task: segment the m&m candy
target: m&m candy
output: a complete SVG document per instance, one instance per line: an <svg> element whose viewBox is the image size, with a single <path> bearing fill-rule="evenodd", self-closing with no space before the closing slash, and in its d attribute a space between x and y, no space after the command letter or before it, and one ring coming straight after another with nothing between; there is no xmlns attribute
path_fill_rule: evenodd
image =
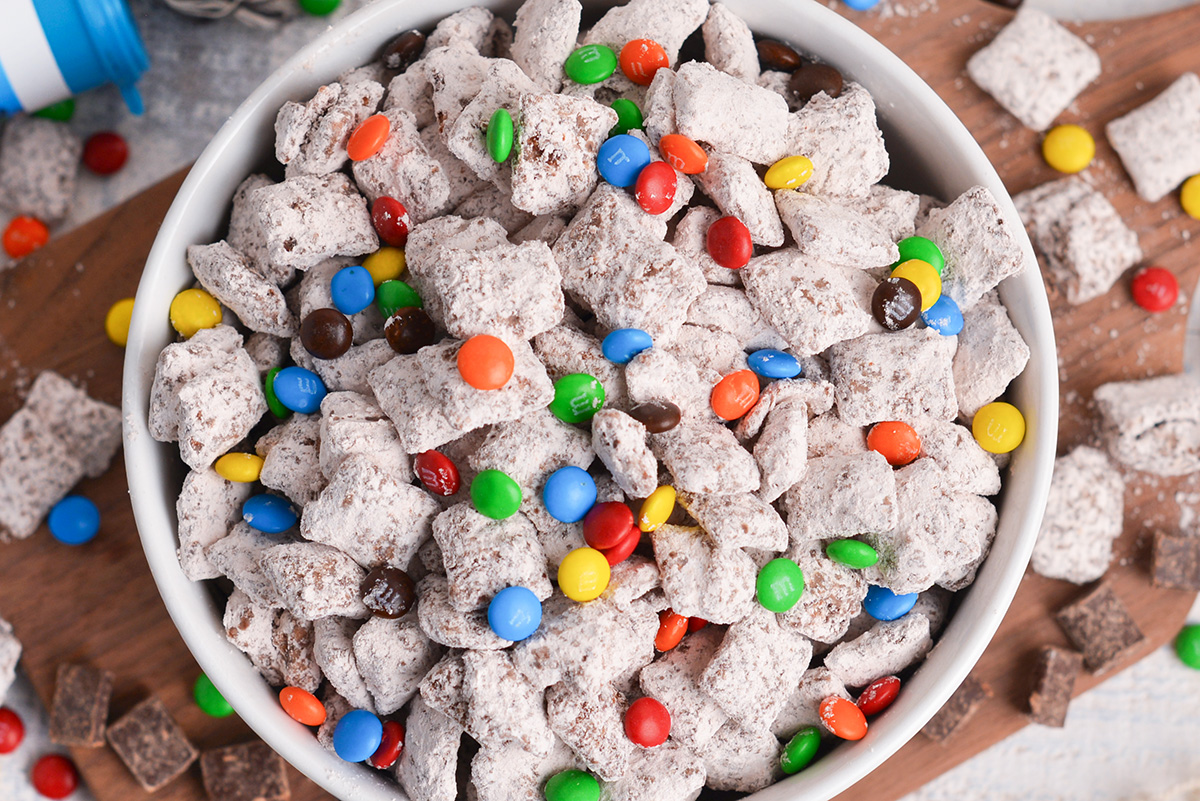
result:
<svg viewBox="0 0 1200 801"><path fill-rule="evenodd" d="M764 181L767 187L773 190L794 189L802 185L811 177L813 170L813 165L810 159L801 155L797 155L784 158L774 163L767 171L764 177Z"/></svg>
<svg viewBox="0 0 1200 801"><path fill-rule="evenodd" d="M435 494L445 497L453 495L459 490L461 483L459 471L452 461L445 455L435 450L428 450L417 455L413 463L415 473L426 489Z"/></svg>
<svg viewBox="0 0 1200 801"><path fill-rule="evenodd" d="M9 223L0 239L6 254L13 259L22 259L49 243L50 235L48 227L38 219L28 216L16 216Z"/></svg>
<svg viewBox="0 0 1200 801"><path fill-rule="evenodd" d="M554 398L548 408L557 417L564 422L572 424L583 422L590 419L603 407L605 400L605 391L600 381L591 375L584 373L575 373L566 375L554 382Z"/></svg>
<svg viewBox="0 0 1200 801"><path fill-rule="evenodd" d="M496 390L504 387L512 376L515 368L515 358L511 349L504 341L494 336L484 334L474 336L466 340L459 349L456 359L459 374L468 385L480 391Z"/></svg>
<svg viewBox="0 0 1200 801"><path fill-rule="evenodd" d="M1191 668L1200 670L1200 624L1192 624L1184 627L1177 636L1174 642L1174 648L1177 655L1184 664Z"/></svg>
<svg viewBox="0 0 1200 801"><path fill-rule="evenodd" d="M617 364L627 364L638 354L653 347L653 340L650 334L640 329L632 328L624 328L612 331L604 339L601 344L602 352L606 359Z"/></svg>
<svg viewBox="0 0 1200 801"><path fill-rule="evenodd" d="M874 291L871 300L872 315L879 324L889 331L899 331L914 325L921 313L922 295L916 284L904 277L892 275L881 281Z"/></svg>
<svg viewBox="0 0 1200 801"><path fill-rule="evenodd" d="M118 301L111 306L105 317L105 332L110 341L119 346L124 347L127 343L134 303L134 298L125 298Z"/></svg>
<svg viewBox="0 0 1200 801"><path fill-rule="evenodd" d="M854 741L862 739L866 735L868 727L863 711L853 702L839 696L830 696L822 701L819 707L819 713L820 721L829 732L842 739Z"/></svg>
<svg viewBox="0 0 1200 801"><path fill-rule="evenodd" d="M983 406L975 415L972 421L972 432L979 445L985 450L991 453L1007 453L1019 446L1024 437L1026 428L1023 416L1016 407L1005 402L997 401Z"/></svg>
<svg viewBox="0 0 1200 801"><path fill-rule="evenodd" d="M234 709L205 674L201 673L194 684L193 689L193 696L197 705L204 714L216 718L223 718L234 714Z"/></svg>
<svg viewBox="0 0 1200 801"><path fill-rule="evenodd" d="M669 211L674 201L678 184L678 180L675 170L664 161L649 163L640 173L635 184L635 198L642 209L648 214L659 215Z"/></svg>
<svg viewBox="0 0 1200 801"><path fill-rule="evenodd" d="M914 607L918 598L918 593L897 594L882 586L870 585L862 603L863 610L874 619L882 621L896 620L905 615Z"/></svg>
<svg viewBox="0 0 1200 801"><path fill-rule="evenodd" d="M419 295L413 287L407 283L396 279L389 279L380 283L376 290L375 302L381 314L385 319L389 318L399 310L405 308L422 308L424 304Z"/></svg>
<svg viewBox="0 0 1200 801"><path fill-rule="evenodd" d="M317 412L327 392L324 382L316 373L297 366L290 366L282 369L275 375L272 384L273 392L281 404L292 411L304 414L312 414Z"/></svg>
<svg viewBox="0 0 1200 801"><path fill-rule="evenodd" d="M17 749L24 739L25 731L24 723L18 714L10 708L0 706L0 755L11 753Z"/></svg>
<svg viewBox="0 0 1200 801"><path fill-rule="evenodd" d="M470 495L473 506L480 514L493 519L506 519L516 513L522 501L522 491L517 482L503 472L495 469L488 469L480 472L473 480L470 487Z"/></svg>
<svg viewBox="0 0 1200 801"><path fill-rule="evenodd" d="M864 569L872 566L878 562L879 556L876 550L866 543L852 539L842 539L832 541L826 545L826 555L833 561L854 569Z"/></svg>
<svg viewBox="0 0 1200 801"><path fill-rule="evenodd" d="M688 631L689 620L686 616L680 615L668 608L659 612L659 627L654 641L655 649L660 652L665 652L676 647Z"/></svg>
<svg viewBox="0 0 1200 801"><path fill-rule="evenodd" d="M31 772L31 781L36 791L42 796L52 799L64 799L75 791L79 784L78 772L72 761L62 754L47 754L38 759Z"/></svg>
<svg viewBox="0 0 1200 801"><path fill-rule="evenodd" d="M759 571L756 582L756 597L762 606L772 612L780 613L789 611L799 602L805 587L803 574L799 566L792 560L781 557L767 562Z"/></svg>
<svg viewBox="0 0 1200 801"><path fill-rule="evenodd" d="M394 765L403 749L405 736L405 730L402 724L396 721L383 721L381 743L375 752L367 759L370 765L378 769L387 769Z"/></svg>
<svg viewBox="0 0 1200 801"><path fill-rule="evenodd" d="M629 41L622 49L619 58L619 64L624 75L632 82L641 86L649 86L653 80L655 73L660 69L669 67L669 59L665 50L658 42L650 39L637 39Z"/></svg>
<svg viewBox="0 0 1200 801"><path fill-rule="evenodd" d="M619 134L608 139L601 145L597 157L597 166L601 177L610 184L619 187L628 187L634 185L642 170L651 163L648 147L643 141L629 134Z"/></svg>
<svg viewBox="0 0 1200 801"><path fill-rule="evenodd" d="M571 465L558 469L548 477L543 489L542 500L547 512L555 519L565 523L574 523L582 520L595 503L597 496L597 488L594 480L588 472L576 466Z"/></svg>
<svg viewBox="0 0 1200 801"><path fill-rule="evenodd" d="M47 523L53 538L66 545L81 545L94 539L99 531L101 520L100 511L90 499L77 495L69 495L53 506L48 516Z"/></svg>
<svg viewBox="0 0 1200 801"><path fill-rule="evenodd" d="M1192 218L1200 220L1200 175L1193 175L1184 182L1181 189L1180 199L1181 205L1185 213Z"/></svg>
<svg viewBox="0 0 1200 801"><path fill-rule="evenodd" d="M71 120L75 112L75 102L73 98L68 98L45 107L35 112L32 116L63 122L67 122Z"/></svg>
<svg viewBox="0 0 1200 801"><path fill-rule="evenodd" d="M302 321L299 332L300 341L307 352L315 358L326 360L335 359L345 354L353 344L353 326L349 319L341 311L331 308L313 309Z"/></svg>
<svg viewBox="0 0 1200 801"><path fill-rule="evenodd" d="M948 295L944 294L930 308L921 313L921 318L926 325L944 336L955 336L963 330L964 320L962 313L956 301Z"/></svg>
<svg viewBox="0 0 1200 801"><path fill-rule="evenodd" d="M415 354L422 348L432 344L436 338L436 328L432 320L423 308L412 306L398 309L390 316L385 324L384 333L389 345L395 352L406 355Z"/></svg>
<svg viewBox="0 0 1200 801"><path fill-rule="evenodd" d="M127 162L129 154L129 148L125 139L117 133L111 131L97 132L89 137L85 143L82 155L82 161L85 167L96 175L105 176L118 172Z"/></svg>
<svg viewBox="0 0 1200 801"><path fill-rule="evenodd" d="M326 16L330 14L339 7L341 0L299 0L299 4L302 10L311 15L318 16Z"/></svg>
<svg viewBox="0 0 1200 801"><path fill-rule="evenodd" d="M363 265L347 266L335 273L330 282L330 293L336 309L346 315L353 315L367 308L375 300L375 283L370 272Z"/></svg>
<svg viewBox="0 0 1200 801"><path fill-rule="evenodd" d="M665 485L659 487L644 500L638 516L638 526L641 532L652 532L665 523L673 511L676 498L676 490L671 486Z"/></svg>
<svg viewBox="0 0 1200 801"><path fill-rule="evenodd" d="M760 394L758 378L752 370L739 370L724 377L713 388L710 399L713 412L723 420L732 421L744 416L757 402Z"/></svg>
<svg viewBox="0 0 1200 801"><path fill-rule="evenodd" d="M618 98L611 103L611 107L618 115L618 122L609 132L610 136L627 133L632 130L638 130L643 129L644 121L642 110L633 101L626 98Z"/></svg>
<svg viewBox="0 0 1200 801"><path fill-rule="evenodd" d="M661 137L658 146L663 159L674 168L687 175L694 175L704 172L708 163L708 155L698 143L681 134L668 134Z"/></svg>
<svg viewBox="0 0 1200 801"><path fill-rule="evenodd" d="M583 517L583 534L585 541L589 546L602 551L615 546L628 537L631 531L637 528L632 510L624 502L610 501L596 504Z"/></svg>
<svg viewBox="0 0 1200 801"><path fill-rule="evenodd" d="M917 259L932 265L940 275L944 269L944 257L939 247L930 239L919 236L910 236L896 243L901 257L893 267L908 260Z"/></svg>
<svg viewBox="0 0 1200 801"><path fill-rule="evenodd" d="M611 567L618 564L629 558L639 545L642 532L635 525L629 531L625 537L612 547L600 550Z"/></svg>
<svg viewBox="0 0 1200 801"><path fill-rule="evenodd" d="M613 50L603 45L594 44L581 47L572 52L564 64L564 71L567 77L576 83L589 85L604 82L617 70L618 58Z"/></svg>
<svg viewBox="0 0 1200 801"><path fill-rule="evenodd" d="M1163 312L1169 309L1175 304L1179 293L1178 282L1170 271L1158 266L1149 266L1138 271L1132 280L1131 291L1135 302L1142 308L1153 313Z"/></svg>
<svg viewBox="0 0 1200 801"><path fill-rule="evenodd" d="M611 574L611 568L605 556L595 549L585 547L573 550L563 559L558 568L557 580L560 588L565 595L572 600L583 602L594 600L607 588Z"/></svg>
<svg viewBox="0 0 1200 801"><path fill-rule="evenodd" d="M270 412L276 417L282 419L289 417L292 411L280 402L274 391L274 380L282 368L274 367L269 370L264 377L263 386L265 398Z"/></svg>
<svg viewBox="0 0 1200 801"><path fill-rule="evenodd" d="M601 790L598 780L593 776L585 771L574 769L570 769L556 774L547 781L544 790L545 801L599 801Z"/></svg>
<svg viewBox="0 0 1200 801"><path fill-rule="evenodd" d="M747 360L748 365L753 372L765 378L776 379L785 379L797 377L802 374L802 368L798 360L790 354L776 349L762 349L750 354Z"/></svg>
<svg viewBox="0 0 1200 801"><path fill-rule="evenodd" d="M405 251L398 246L390 246L382 248L364 259L361 266L370 274L374 284L378 286L385 281L399 279L406 268Z"/></svg>
<svg viewBox="0 0 1200 801"><path fill-rule="evenodd" d="M294 527L300 517L290 502L279 496L265 493L253 496L246 500L242 508L242 518L250 526L256 530L268 533L282 533Z"/></svg>
<svg viewBox="0 0 1200 801"><path fill-rule="evenodd" d="M179 334L188 339L200 330L212 328L220 324L222 320L222 313L220 305L210 294L200 289L189 289L176 294L169 307L169 318L172 325Z"/></svg>
<svg viewBox="0 0 1200 801"><path fill-rule="evenodd" d="M395 198L383 196L375 200L371 208L371 217L373 226L381 240L387 245L394 248L402 248L406 245L409 232L411 228L411 220L405 206Z"/></svg>
<svg viewBox="0 0 1200 801"><path fill-rule="evenodd" d="M507 161L513 149L514 135L514 128L512 116L506 109L501 108L494 112L488 124L486 131L486 143L489 154L495 162L500 163Z"/></svg>
<svg viewBox="0 0 1200 801"><path fill-rule="evenodd" d="M366 710L356 709L345 714L338 722L333 735L334 750L339 757L348 762L361 762L366 760L376 752L382 743L383 733L383 723L377 716Z"/></svg>
<svg viewBox="0 0 1200 801"><path fill-rule="evenodd" d="M797 773L811 763L819 748L821 739L820 731L814 726L809 726L799 730L787 743L780 757L780 767L784 773L789 775Z"/></svg>
<svg viewBox="0 0 1200 801"><path fill-rule="evenodd" d="M717 264L728 269L739 269L747 264L753 255L753 245L751 235L746 225L736 217L726 216L717 220L709 227L706 237L707 252Z"/></svg>
<svg viewBox="0 0 1200 801"><path fill-rule="evenodd" d="M362 161L370 158L378 153L384 146L390 134L391 128L391 121L385 114L375 114L363 121L352 133L347 143L347 154L352 161Z"/></svg>
<svg viewBox="0 0 1200 801"><path fill-rule="evenodd" d="M929 263L919 259L911 259L901 263L892 270L891 276L895 278L905 278L912 282L920 292L921 301L920 310L924 312L931 308L941 296L942 290L942 283L937 269Z"/></svg>
<svg viewBox="0 0 1200 801"><path fill-rule="evenodd" d="M625 713L624 726L626 737L635 744L644 748L653 748L665 742L669 736L671 728L671 716L666 707L659 701L650 697L643 697L634 701Z"/></svg>
<svg viewBox="0 0 1200 801"><path fill-rule="evenodd" d="M921 445L920 437L912 426L900 421L883 421L874 425L867 435L867 448L882 454L892 467L904 466L911 463L920 455Z"/></svg>
<svg viewBox="0 0 1200 801"><path fill-rule="evenodd" d="M487 609L487 620L492 631L500 638L516 642L526 639L536 631L542 619L542 604L535 594L528 588L521 586L505 587L494 596Z"/></svg>
<svg viewBox="0 0 1200 801"><path fill-rule="evenodd" d="M1089 166L1095 156L1096 148L1095 141L1091 134L1081 126L1073 124L1064 124L1052 128L1046 135L1042 143L1043 156L1048 165L1059 172L1069 174L1077 173Z"/></svg>
<svg viewBox="0 0 1200 801"><path fill-rule="evenodd" d="M628 411L629 415L639 422L651 433L662 433L674 429L681 422L682 412L677 405L668 401L658 400L653 400L637 404Z"/></svg>
<svg viewBox="0 0 1200 801"><path fill-rule="evenodd" d="M885 710L897 697L901 684L900 680L894 676L887 676L874 681L866 687L860 695L856 703L865 716L874 716Z"/></svg>

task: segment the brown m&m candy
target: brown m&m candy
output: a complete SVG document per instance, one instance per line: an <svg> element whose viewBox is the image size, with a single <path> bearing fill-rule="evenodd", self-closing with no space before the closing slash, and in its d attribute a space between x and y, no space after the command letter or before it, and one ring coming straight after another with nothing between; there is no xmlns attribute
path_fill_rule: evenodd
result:
<svg viewBox="0 0 1200 801"><path fill-rule="evenodd" d="M417 30L411 30L397 36L385 46L381 59L385 68L392 70L403 71L419 57L426 43L426 35Z"/></svg>
<svg viewBox="0 0 1200 801"><path fill-rule="evenodd" d="M843 86L843 77L838 70L826 64L809 63L803 65L794 72L789 82L789 89L797 100L805 103L818 93L823 91L832 98L837 98L841 93Z"/></svg>
<svg viewBox="0 0 1200 801"><path fill-rule="evenodd" d="M799 69L803 63L802 58L796 50L781 42L774 40L761 40L755 43L761 66L771 69L790 72Z"/></svg>
<svg viewBox="0 0 1200 801"><path fill-rule="evenodd" d="M872 314L883 327L890 331L898 331L910 327L920 316L922 300L920 291L916 284L905 278L892 276L883 280L876 289L872 298Z"/></svg>
<svg viewBox="0 0 1200 801"><path fill-rule="evenodd" d="M386 565L373 568L364 579L360 587L364 605L377 616L389 619L400 618L411 609L416 600L415 585L411 578L403 570Z"/></svg>
<svg viewBox="0 0 1200 801"><path fill-rule="evenodd" d="M397 310L385 323L385 335L388 342L397 353L408 355L415 354L423 347L433 344L436 336L435 326L428 314L421 307L406 307Z"/></svg>
<svg viewBox="0 0 1200 801"><path fill-rule="evenodd" d="M310 312L301 323L300 332L301 343L310 354L319 359L334 359L346 353L353 343L353 326L347 317L335 308L322 308Z"/></svg>
<svg viewBox="0 0 1200 801"><path fill-rule="evenodd" d="M681 419L681 409L671 402L655 400L637 404L629 412L630 416L642 423L650 433L663 433L676 427Z"/></svg>

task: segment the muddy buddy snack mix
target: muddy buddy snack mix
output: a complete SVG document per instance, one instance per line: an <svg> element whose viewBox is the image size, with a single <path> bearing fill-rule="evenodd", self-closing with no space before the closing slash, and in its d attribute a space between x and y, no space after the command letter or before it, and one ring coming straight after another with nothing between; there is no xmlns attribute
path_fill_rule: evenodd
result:
<svg viewBox="0 0 1200 801"><path fill-rule="evenodd" d="M604 798L632 801L686 801L705 788L752 793L807 765L822 740L859 739L933 647L958 592L971 584L996 535L1001 472L991 454L1018 447L1025 427L1020 410L1000 401L1030 354L994 289L1025 266L1015 231L987 188L973 187L945 205L881 183L890 161L868 89L778 43L761 43L730 9L708 0L629 0L581 31L577 0L527 0L510 27L481 7L450 15L420 42L405 32L385 58L283 106L275 122L277 168L239 186L226 239L188 249L197 284L178 314L179 337L158 358L149 428L190 467L178 500L180 562L191 579L227 578L226 635L282 693L282 706L341 758L392 774L413 801ZM218 785L239 762L204 755L205 781Z"/></svg>

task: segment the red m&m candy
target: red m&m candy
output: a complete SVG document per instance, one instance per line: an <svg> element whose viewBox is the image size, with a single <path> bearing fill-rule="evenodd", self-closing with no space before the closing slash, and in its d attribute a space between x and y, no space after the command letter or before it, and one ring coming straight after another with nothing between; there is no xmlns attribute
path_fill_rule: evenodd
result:
<svg viewBox="0 0 1200 801"><path fill-rule="evenodd" d="M642 531L635 525L631 527L627 535L614 546L599 551L604 555L610 567L619 564L628 558L639 545Z"/></svg>
<svg viewBox="0 0 1200 801"><path fill-rule="evenodd" d="M128 159L129 151L127 141L115 132L107 131L94 134L86 141L82 156L83 164L95 174L104 176L115 173L122 168Z"/></svg>
<svg viewBox="0 0 1200 801"><path fill-rule="evenodd" d="M646 213L654 215L662 214L669 210L676 195L678 180L674 169L668 163L659 161L651 163L642 169L635 184L635 197L638 203Z"/></svg>
<svg viewBox="0 0 1200 801"><path fill-rule="evenodd" d="M443 454L435 450L429 450L415 456L414 469L416 474L427 490L441 496L450 496L455 494L461 486L460 474L453 462Z"/></svg>
<svg viewBox="0 0 1200 801"><path fill-rule="evenodd" d="M40 758L32 768L31 781L36 791L44 797L52 799L64 799L76 790L79 783L77 770L70 759L60 754L49 754Z"/></svg>
<svg viewBox="0 0 1200 801"><path fill-rule="evenodd" d="M716 263L729 269L739 269L748 263L753 254L753 245L750 232L745 224L735 216L725 216L712 223L707 233L707 251Z"/></svg>
<svg viewBox="0 0 1200 801"><path fill-rule="evenodd" d="M590 547L603 551L614 547L626 539L635 525L635 519L632 510L623 502L612 501L595 504L583 518L583 537Z"/></svg>
<svg viewBox="0 0 1200 801"><path fill-rule="evenodd" d="M901 685L900 680L894 676L888 676L876 680L867 686L863 691L856 702L859 709L867 716L872 716L878 714L890 706L897 696Z"/></svg>
<svg viewBox="0 0 1200 801"><path fill-rule="evenodd" d="M663 744L670 734L671 724L671 715L662 703L650 697L643 697L633 702L626 713L624 722L626 735L635 744L645 748L651 748Z"/></svg>
<svg viewBox="0 0 1200 801"><path fill-rule="evenodd" d="M23 740L25 731L22 719L11 709L5 707L0 709L0 754L7 754L16 750Z"/></svg>
<svg viewBox="0 0 1200 801"><path fill-rule="evenodd" d="M1151 266L1141 270L1134 276L1131 286L1132 295L1136 303L1145 310L1155 313L1165 311L1173 306L1178 296L1178 282L1170 271L1158 266Z"/></svg>
<svg viewBox="0 0 1200 801"><path fill-rule="evenodd" d="M395 764L403 748L405 735L405 729L401 724L395 721L384 721L381 744L368 761L372 766L378 769L386 769Z"/></svg>
<svg viewBox="0 0 1200 801"><path fill-rule="evenodd" d="M371 206L371 215L373 226L381 240L390 247L403 248L406 244L411 225L410 217L404 205L399 201L390 197L384 196L378 198Z"/></svg>

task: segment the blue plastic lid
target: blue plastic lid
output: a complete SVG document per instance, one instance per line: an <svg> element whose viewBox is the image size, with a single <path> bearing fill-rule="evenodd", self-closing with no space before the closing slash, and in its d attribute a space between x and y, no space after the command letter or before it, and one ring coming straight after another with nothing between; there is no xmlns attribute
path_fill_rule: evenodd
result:
<svg viewBox="0 0 1200 801"><path fill-rule="evenodd" d="M76 0L96 52L102 63L108 77L119 89L131 112L138 115L144 112L144 104L136 86L143 73L150 67L150 62L133 17L123 0Z"/></svg>

